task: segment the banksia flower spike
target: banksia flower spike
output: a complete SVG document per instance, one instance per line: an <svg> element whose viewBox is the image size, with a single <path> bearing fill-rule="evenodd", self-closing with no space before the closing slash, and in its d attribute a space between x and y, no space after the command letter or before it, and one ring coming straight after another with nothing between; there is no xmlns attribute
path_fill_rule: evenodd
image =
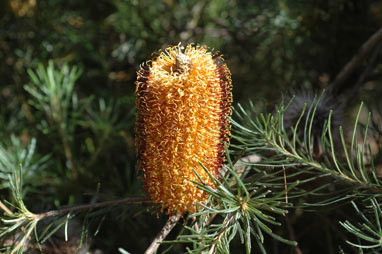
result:
<svg viewBox="0 0 382 254"><path fill-rule="evenodd" d="M214 187L212 182L208 175L200 165L201 162L212 174L217 176L224 161L224 143L229 143L231 106L232 98L230 73L223 59L219 56L208 51L206 47L189 45L185 48L179 45L167 48L154 59L141 66L136 84L137 110L136 139L137 151L146 189L152 201L158 204L170 214L177 214L181 215L187 212L195 212L197 208L197 202L205 203L209 197L202 190L198 189L192 181L199 181L194 171L195 170L206 184Z"/></svg>

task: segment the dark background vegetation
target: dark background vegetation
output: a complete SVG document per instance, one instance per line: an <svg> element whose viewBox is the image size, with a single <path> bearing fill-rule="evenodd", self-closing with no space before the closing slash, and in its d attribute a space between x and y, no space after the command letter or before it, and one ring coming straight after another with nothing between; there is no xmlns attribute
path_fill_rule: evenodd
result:
<svg viewBox="0 0 382 254"><path fill-rule="evenodd" d="M246 103L249 98L256 103L262 101L271 106L278 102L283 92L302 88L316 91L326 87L363 44L382 25L382 2L375 0L316 0L312 1L282 0L258 1L222 0L205 1L167 0L102 0L96 1L74 0L1 0L0 8L0 146L6 150L11 151L26 147L35 138L37 145L33 157L35 161L48 157L24 179L29 187L24 190L26 205L35 213L69 205L84 204L132 196L145 196L136 164L134 141L135 99L134 95L136 72L140 64L150 58L153 52L181 42L206 45L222 53L232 73L234 101ZM133 253L142 253L165 222L166 216L158 214L148 206L124 206L78 215L79 227L85 220L89 228L89 245L102 253L116 253L119 246ZM41 62L45 67L51 59L58 67L66 63L70 66L78 66L84 71L73 88L78 100L78 108L72 109L67 117L71 129L63 137L60 133L60 122L49 122L46 114L29 103L34 99L23 87L32 82L26 70L35 69ZM338 233L324 211L295 217L296 237L305 253L336 253L344 238ZM379 98L381 88L370 86L362 87L353 102L357 105L362 100ZM269 246L270 253L290 253L291 248L270 239ZM350 86L356 82L367 63L361 65L347 82ZM1 185L0 200L11 200L7 186ZM77 176L73 176L70 169L70 162L75 169ZM80 238L81 234L73 233L72 238ZM65 148L71 151L71 159L65 152ZM287 239L288 233L282 233Z"/></svg>

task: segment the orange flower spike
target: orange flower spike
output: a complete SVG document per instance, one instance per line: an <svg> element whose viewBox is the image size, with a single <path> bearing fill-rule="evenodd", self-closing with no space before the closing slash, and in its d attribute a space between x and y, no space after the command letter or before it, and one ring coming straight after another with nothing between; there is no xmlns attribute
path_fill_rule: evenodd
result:
<svg viewBox="0 0 382 254"><path fill-rule="evenodd" d="M193 170L197 171L202 180L207 184L214 187L213 183L199 163L203 164L213 175L217 175L224 161L224 142L229 143L231 106L232 102L232 89L230 73L223 59L219 55L214 55L205 47L189 45L185 48L179 45L168 48L152 61L141 66L136 84L137 110L136 139L137 151L140 161L146 190L153 202L158 204L170 214L183 214L187 212L195 212L197 208L197 202L205 203L209 197L204 192L196 187L191 181L199 181Z"/></svg>

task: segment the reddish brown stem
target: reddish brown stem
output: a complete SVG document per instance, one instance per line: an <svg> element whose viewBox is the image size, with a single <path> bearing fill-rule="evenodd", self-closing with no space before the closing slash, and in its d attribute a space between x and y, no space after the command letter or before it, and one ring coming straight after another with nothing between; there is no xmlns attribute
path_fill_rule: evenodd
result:
<svg viewBox="0 0 382 254"><path fill-rule="evenodd" d="M58 210L49 211L44 213L37 214L36 216L40 219L53 216L57 216L63 214L74 212L91 209L105 207L111 206L128 204L137 203L143 203L150 202L149 198L134 197L132 198L128 198L117 200L103 202L85 205L82 205L70 207Z"/></svg>

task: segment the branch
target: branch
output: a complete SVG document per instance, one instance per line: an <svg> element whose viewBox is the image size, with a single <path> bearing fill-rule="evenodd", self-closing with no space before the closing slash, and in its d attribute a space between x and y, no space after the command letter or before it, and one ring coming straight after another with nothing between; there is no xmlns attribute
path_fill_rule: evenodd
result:
<svg viewBox="0 0 382 254"><path fill-rule="evenodd" d="M338 94L342 87L344 82L345 82L354 71L362 62L373 50L376 46L382 43L382 28L381 28L371 36L361 47L358 51L348 63L347 63L336 77L334 81L332 82L330 86L329 86L334 94Z"/></svg>
<svg viewBox="0 0 382 254"><path fill-rule="evenodd" d="M124 204L139 203L143 203L150 202L149 198L134 197L132 198L128 198L117 200L103 202L85 205L81 205L62 209L58 210L49 211L44 213L36 214L36 217L40 219L48 217L57 216L62 214L80 211L85 210L110 206L112 206Z"/></svg>
<svg viewBox="0 0 382 254"><path fill-rule="evenodd" d="M158 234L145 252L145 254L154 254L157 250L159 248L160 244L167 236L175 226L179 220L181 216L179 215L174 215L170 216L167 222L160 232Z"/></svg>

